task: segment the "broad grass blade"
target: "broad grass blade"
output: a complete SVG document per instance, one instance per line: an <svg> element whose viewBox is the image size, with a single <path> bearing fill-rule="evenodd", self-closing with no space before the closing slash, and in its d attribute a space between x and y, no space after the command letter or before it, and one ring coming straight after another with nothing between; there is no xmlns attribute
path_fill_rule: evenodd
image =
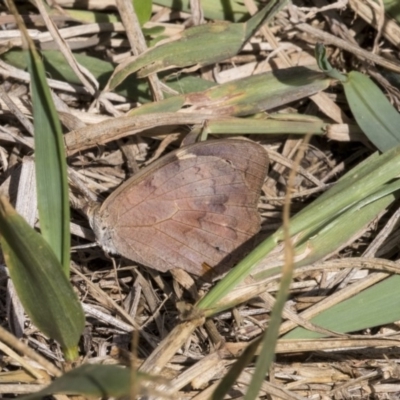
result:
<svg viewBox="0 0 400 400"><path fill-rule="evenodd" d="M368 138L380 151L384 152L400 144L400 134L398 128L400 121L400 116L396 109L393 107L375 83L367 76L357 71L353 71L345 75L332 67L329 62L326 56L326 48L321 44L317 44L315 52L318 65L327 75L334 79L338 79L342 83L349 106L357 123Z"/></svg>
<svg viewBox="0 0 400 400"><path fill-rule="evenodd" d="M0 199L0 238L2 249L11 278L26 312L35 324L44 334L60 343L67 359L75 359L77 355L77 345L85 323L83 311L70 283L62 270L58 259L46 240L29 225L12 207L4 197Z"/></svg>
<svg viewBox="0 0 400 400"><path fill-rule="evenodd" d="M349 299L337 304L310 320L313 323L328 329L338 332L353 332L368 328L392 323L400 319L400 296L399 292L400 282L400 276L396 275L386 279L382 282L378 283ZM296 328L283 337L286 339L313 338L322 337L323 335L317 332L310 331L303 328Z"/></svg>
<svg viewBox="0 0 400 400"><path fill-rule="evenodd" d="M400 116L396 109L392 106L386 97L374 82L367 76L357 71L352 71L347 76L347 80L342 82L347 100L354 117L360 127L371 142L382 152L386 151L400 144L400 133L399 129L400 123Z"/></svg>
<svg viewBox="0 0 400 400"><path fill-rule="evenodd" d="M245 43L263 21L268 20L286 4L288 0L273 0L264 7L246 23L237 23L217 22L193 27L184 31L178 39L164 43L150 49L136 57L132 57L117 67L108 84L106 90L112 90L120 84L130 75L135 73L139 77L145 77L151 74L170 69L187 67L196 65L203 66L215 63L236 55Z"/></svg>
<svg viewBox="0 0 400 400"><path fill-rule="evenodd" d="M312 95L329 87L331 80L314 68L298 67L293 67L271 72L263 73L235 80L209 88L203 91L172 97L159 102L150 103L131 111L126 115L138 115L153 112L167 112L180 111L185 104L185 112L197 112L224 115L246 116L277 107Z"/></svg>

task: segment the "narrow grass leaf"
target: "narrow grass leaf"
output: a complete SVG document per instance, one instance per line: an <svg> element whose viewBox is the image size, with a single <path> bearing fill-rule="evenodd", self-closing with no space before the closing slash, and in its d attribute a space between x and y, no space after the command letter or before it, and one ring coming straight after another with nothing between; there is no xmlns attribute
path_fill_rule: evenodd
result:
<svg viewBox="0 0 400 400"><path fill-rule="evenodd" d="M291 224L291 231L292 235L298 235L296 239L296 243L301 242L304 232L309 229L318 229L350 207L371 195L380 189L382 185L397 177L400 166L400 145L377 157L371 157L370 163L364 162L361 167L356 168L356 172L351 171L332 188L325 193L317 200L305 208L292 219Z"/></svg>
<svg viewBox="0 0 400 400"><path fill-rule="evenodd" d="M77 345L85 323L83 311L70 283L61 268L59 261L47 241L28 224L12 207L3 196L0 200L0 239L3 252L10 275L25 310L33 322L44 334L60 343L63 349L66 358L73 359L77 357Z"/></svg>
<svg viewBox="0 0 400 400"><path fill-rule="evenodd" d="M226 134L230 135L237 134L241 135L246 134L282 134L303 135L307 134L320 135L325 135L328 123L316 117L310 116L311 117L289 114L270 114L261 118L223 118L215 120L210 120L207 125L207 132L210 134Z"/></svg>
<svg viewBox="0 0 400 400"><path fill-rule="evenodd" d="M245 277L249 275L254 267L277 246L277 241L275 236L271 236L262 243L242 260L209 292L197 303L197 307L205 312L206 316L209 316L213 314L212 308L216 306L217 302L221 300L224 296L236 287Z"/></svg>
<svg viewBox="0 0 400 400"><path fill-rule="evenodd" d="M16 9L13 10L27 49L28 67L31 78L31 90L35 137L35 158L38 206L41 232L60 262L65 275L69 277L70 251L70 215L66 166L66 158L60 121L47 84L45 72L42 61L31 39L28 34L25 26L17 13ZM12 2L9 3L13 9Z"/></svg>
<svg viewBox="0 0 400 400"><path fill-rule="evenodd" d="M352 221L352 225L348 228L350 232L357 233L354 229L358 227L361 229L363 221L368 222L369 218L368 216L371 211L373 216L376 210L376 215L385 209L384 204L387 202L386 206L396 199L400 184L399 179L389 184L384 184L377 188L375 192L369 194L357 201L348 208L344 209L333 217L325 220L324 224L320 224L318 228L317 228L320 233L330 229L334 226L343 222L346 230L346 219L342 221L338 220L339 218L348 218L348 221ZM297 244L306 242L305 240L316 235L316 231L315 227L311 227L308 229L304 229L297 239ZM328 248L332 246L332 251L334 251L333 242L326 246ZM385 199L381 205L378 201L382 199ZM330 239L334 242L338 243L331 237ZM357 222L352 220L360 218ZM337 235L340 242L340 234ZM347 193L350 195L351 188Z"/></svg>
<svg viewBox="0 0 400 400"><path fill-rule="evenodd" d="M242 372L249 364L252 360L261 342L263 337L261 336L253 341L247 346L239 357L229 370L224 376L213 393L211 399L214 400L218 400L223 399L226 394L231 390L236 381Z"/></svg>
<svg viewBox="0 0 400 400"><path fill-rule="evenodd" d="M246 27L246 35L245 37L246 41L260 28L261 24L267 23L283 8L289 3L289 0L270 0L260 11L255 14L245 23Z"/></svg>
<svg viewBox="0 0 400 400"><path fill-rule="evenodd" d="M296 260L303 253L307 255L295 264L296 268L322 259L347 244L349 240L365 226L374 220L378 214L384 210L400 196L400 180L381 186L378 191L367 198L362 200L333 220L318 232L310 232L308 241L296 249ZM315 317L310 322L328 329L339 332L351 332L397 321L400 317L398 305L400 301L400 296L394 288L398 283L397 277L391 277L354 297L339 304ZM317 333L298 328L284 338L303 338L320 337L321 335ZM276 267L251 275L258 282L278 272L282 267ZM219 312L237 305L227 298L226 303L221 302L214 310L208 309L207 314Z"/></svg>
<svg viewBox="0 0 400 400"><path fill-rule="evenodd" d="M321 43L317 43L315 49L315 55L317 63L320 69L325 73L332 78L341 82L343 82L347 80L346 75L343 74L331 66L327 57L326 50L325 46Z"/></svg>
<svg viewBox="0 0 400 400"><path fill-rule="evenodd" d="M354 117L360 127L371 142L380 150L384 152L400 144L400 133L399 129L400 123L400 115L390 103L383 93L371 79L365 75L356 71L352 71L347 76L347 80L342 82L347 100Z"/></svg>
<svg viewBox="0 0 400 400"><path fill-rule="evenodd" d="M280 325L282 320L282 314L289 292L289 288L292 281L292 273L293 269L285 267L285 271L282 277L279 289L274 306L273 307L270 320L266 331L263 335L261 350L258 356L253 377L244 398L246 400L251 400L259 398L259 392L267 374L275 355L275 349L279 334Z"/></svg>
<svg viewBox="0 0 400 400"><path fill-rule="evenodd" d="M391 190L397 190L396 192L387 195L359 208L356 205L336 218L320 230L312 233L306 241L296 246L295 251L295 261L294 268L309 265L323 259L347 245L354 237L359 235L369 223L373 222L375 218L391 204L397 199L400 183L397 181L397 189L393 185ZM233 289L218 302L206 310L206 315L210 316L226 310L248 301L259 291L253 287L253 291L244 292L243 287L239 285L239 287ZM258 282L261 290L265 287L264 283L270 277L279 273L282 269L283 262L282 253L273 254L273 261L269 258L263 259L251 274L255 282ZM271 260L275 266L271 268Z"/></svg>

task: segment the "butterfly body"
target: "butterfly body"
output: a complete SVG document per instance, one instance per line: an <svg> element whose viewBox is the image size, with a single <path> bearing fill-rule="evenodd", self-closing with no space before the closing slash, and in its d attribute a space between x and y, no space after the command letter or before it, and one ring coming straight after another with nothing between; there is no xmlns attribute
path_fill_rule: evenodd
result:
<svg viewBox="0 0 400 400"><path fill-rule="evenodd" d="M213 267L222 263L229 265L234 261L231 254L260 230L260 219L257 209L257 205L268 165L268 155L262 147L250 141L236 140L217 140L194 144L170 153L141 171L123 184L109 196L101 206L94 209L90 214L90 222L99 243L106 251L119 254L127 258L163 272L173 268L181 268L196 275L203 275L205 264Z"/></svg>

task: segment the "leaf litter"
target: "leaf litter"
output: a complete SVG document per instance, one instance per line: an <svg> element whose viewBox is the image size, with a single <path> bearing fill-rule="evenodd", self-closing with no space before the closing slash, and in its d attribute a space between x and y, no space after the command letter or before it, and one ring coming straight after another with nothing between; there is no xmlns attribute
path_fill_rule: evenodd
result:
<svg viewBox="0 0 400 400"><path fill-rule="evenodd" d="M373 153L374 149L357 126L346 102L342 87L326 78L328 84L310 91L288 90L283 100L267 102L258 111L239 103L225 109L226 93L216 98L203 94L216 93L226 84L231 97L243 96L237 81L261 74L275 74L289 67L315 67L314 47L317 42L325 43L331 64L343 72L357 70L371 76L381 87L395 107L399 106L397 42L393 31L399 29L396 19L383 13L377 2L355 0L330 4L322 0L296 3L279 11L268 27L264 24L237 53L215 63L184 66L152 76L150 80L131 77L114 90L93 97L94 81L103 89L113 70L129 56L146 51L142 43L135 43L135 25L128 25L128 33L120 22L91 22L84 19L95 14L106 19L115 11L93 9L79 10L69 8L69 2L58 0L59 9L51 9L50 16L58 32L56 39L46 29L41 16L34 7L24 12L25 20L48 66L49 82L66 135L83 144L89 139L81 134L97 128L105 138L73 151L68 161L72 172L71 203L76 210L71 221L73 271L72 282L83 304L87 319L80 350L85 363L133 365L171 380L169 391L182 398L209 398L213 389L251 340L258 338L266 330L279 281L279 271L264 280L244 283L231 294L233 306L206 320L199 315L194 323L181 321L187 309L208 291L212 284L196 280L184 273L162 275L117 257L111 258L97 247L84 247L94 239L86 219L78 210L83 209L82 190L103 198L148 162L179 146L189 132L220 136L232 133L223 124L231 119L250 117L244 135L262 144L270 154L271 164L259 208L263 221L259 242L281 226L285 191L291 190L291 214L295 215L334 184L338 179ZM398 398L400 391L399 381L398 322L379 322L345 334L309 321L314 316L397 272L398 212L393 204L323 259L296 269L276 351L276 358L261 389L261 396L294 399ZM24 156L32 154L31 135L10 104L27 118L31 117L29 82L20 50L21 41L10 14L4 9L0 17L3 26L0 71L3 78L0 105L4 118L0 131L1 190L15 201L24 190L16 184L21 169L30 168ZM2 267L3 305L12 302L13 307L1 309L3 325L59 368L63 367L59 349L29 322L19 308ZM143 28L148 46L159 46L204 20L197 14L171 9L160 1L153 4L152 18ZM35 388L28 370L12 354L4 350L0 390L4 394L26 394L42 389L39 379ZM249 364L232 387L229 396L236 397L245 394L254 366ZM289 122L300 115L308 116L321 124L311 132L299 131ZM281 132L255 132L256 121L271 121L282 120ZM292 162L306 132L314 134L298 167ZM290 339L295 326L308 328L312 338ZM280 265L281 247L264 262L270 269ZM168 339L178 326L181 346L174 353ZM60 51L58 46L69 47L75 60L54 59ZM84 84L72 74L67 64L86 73ZM286 185L291 168L299 168L293 188ZM131 334L135 328L139 331L138 345L133 349ZM38 368L37 361L18 348L29 364ZM206 24L215 11L208 10L204 1L203 12ZM246 4L251 15L258 9L249 0ZM189 105L169 99L192 99ZM144 117L133 117L136 110L144 113ZM314 250L306 246L305 254Z"/></svg>

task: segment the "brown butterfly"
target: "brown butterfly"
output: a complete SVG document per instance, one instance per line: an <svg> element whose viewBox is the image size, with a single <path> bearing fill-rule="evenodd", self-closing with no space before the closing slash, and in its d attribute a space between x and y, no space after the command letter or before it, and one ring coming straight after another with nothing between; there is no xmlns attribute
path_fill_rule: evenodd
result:
<svg viewBox="0 0 400 400"><path fill-rule="evenodd" d="M107 198L101 206L97 206L88 213L90 222L99 244L108 252L121 255L129 259L163 272L176 268L181 268L192 274L201 275L206 272L203 265L214 267L220 264L232 266L234 259L232 255L239 247L257 233L260 228L260 219L257 208L261 190L269 162L267 153L260 145L244 140L214 140L190 145L172 152L142 170L119 187Z"/></svg>

